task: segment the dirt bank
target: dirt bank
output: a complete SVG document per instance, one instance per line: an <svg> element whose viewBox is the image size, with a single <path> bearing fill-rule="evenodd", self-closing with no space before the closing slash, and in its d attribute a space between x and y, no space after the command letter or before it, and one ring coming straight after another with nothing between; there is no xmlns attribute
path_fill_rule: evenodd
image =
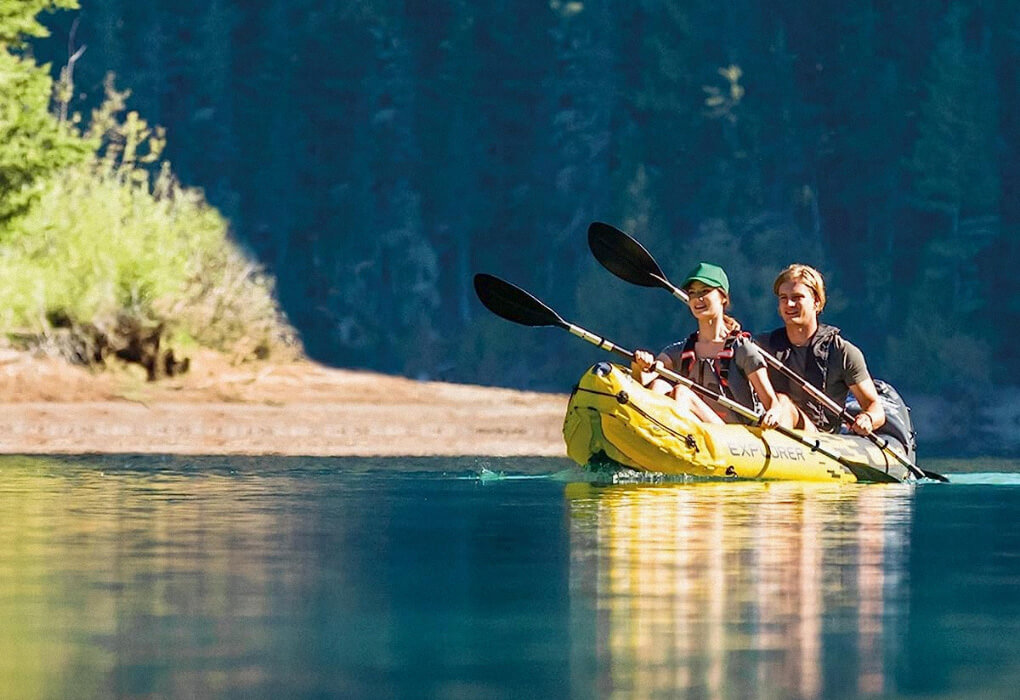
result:
<svg viewBox="0 0 1020 700"><path fill-rule="evenodd" d="M57 360L36 358L24 353L0 351L0 454L93 453L252 454L364 456L431 455L564 456L560 430L567 396L413 380L364 372L331 369L311 362L233 366L219 355L204 353L193 357L192 371L185 376L150 385L138 374L122 367L95 375Z"/></svg>

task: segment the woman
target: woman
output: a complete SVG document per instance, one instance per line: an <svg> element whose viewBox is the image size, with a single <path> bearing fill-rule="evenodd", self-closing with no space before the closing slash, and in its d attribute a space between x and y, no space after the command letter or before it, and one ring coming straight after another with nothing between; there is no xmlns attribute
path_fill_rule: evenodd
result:
<svg viewBox="0 0 1020 700"><path fill-rule="evenodd" d="M686 406L695 416L707 423L742 422L741 416L710 399L704 400L683 385L674 386L661 378L653 371L658 364L676 372L711 390L755 410L759 401L765 409L761 422L762 427L773 428L781 424L783 414L768 375L765 360L747 335L741 333L739 322L724 313L729 305L729 285L727 275L721 267L701 262L688 274L681 286L689 296L688 306L698 323L698 329L685 340L669 345L655 358L647 350L637 350L631 369L634 377L653 390L671 395Z"/></svg>

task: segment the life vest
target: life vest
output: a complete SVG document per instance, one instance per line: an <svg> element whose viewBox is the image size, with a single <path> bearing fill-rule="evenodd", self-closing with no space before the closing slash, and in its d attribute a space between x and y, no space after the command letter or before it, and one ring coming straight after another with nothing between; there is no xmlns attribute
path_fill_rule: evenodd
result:
<svg viewBox="0 0 1020 700"><path fill-rule="evenodd" d="M750 334L744 331L734 330L725 338L723 348L709 365L716 377L723 394L731 400L738 400L734 395L729 382L729 372L735 352L734 347L737 340L741 338L750 339ZM698 334L697 330L688 336L681 350L680 357L679 374L692 379L694 362L698 361L695 350Z"/></svg>
<svg viewBox="0 0 1020 700"><path fill-rule="evenodd" d="M723 348L714 360L708 363L719 385L720 394L756 412L760 411L761 403L748 380L741 372L731 377L730 372L738 341L749 338L749 334L745 332L735 331L726 337ZM694 332L683 342L678 341L662 351L669 356L678 372L688 378L695 379L693 369L697 359L695 349L698 334ZM716 409L724 419L740 421L745 420L728 409Z"/></svg>
<svg viewBox="0 0 1020 700"><path fill-rule="evenodd" d="M804 379L827 394L828 359L832 345L841 332L839 328L820 323L809 347L810 357L804 372ZM765 336L763 344L779 361L788 366L793 347L784 328L778 328ZM807 405L802 407L815 425L823 429L827 427L830 432L836 430L839 425L839 419L831 416L822 405L808 397L806 401ZM776 391L780 393L792 394L792 382L781 373L770 371L769 376Z"/></svg>

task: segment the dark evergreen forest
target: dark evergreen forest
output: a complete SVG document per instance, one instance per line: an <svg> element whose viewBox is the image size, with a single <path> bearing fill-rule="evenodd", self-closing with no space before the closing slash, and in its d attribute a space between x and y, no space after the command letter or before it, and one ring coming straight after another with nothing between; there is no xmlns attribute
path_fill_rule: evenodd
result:
<svg viewBox="0 0 1020 700"><path fill-rule="evenodd" d="M331 364L425 377L565 391L597 352L561 332L520 328L491 316L473 297L471 274L488 271L528 288L567 318L627 345L656 348L694 328L688 312L663 292L629 287L593 262L584 235L591 220L611 222L640 239L675 280L700 259L723 264L731 276L734 315L755 331L778 326L771 280L790 261L814 264L827 274L831 301L823 317L864 349L874 375L892 380L906 393L979 395L994 383L1012 383L1020 367L1015 330L1020 324L1020 285L1016 273L1020 219L1020 10L1013 0L932 0L925 2L742 1L526 2L447 0L81 0L82 10L46 18L54 34L34 49L56 72L80 46L87 49L74 65L75 107L84 113L101 99L104 75L110 70L143 118L168 128L168 157L185 184L200 186L233 223L235 235L277 279L279 297L311 356Z"/></svg>

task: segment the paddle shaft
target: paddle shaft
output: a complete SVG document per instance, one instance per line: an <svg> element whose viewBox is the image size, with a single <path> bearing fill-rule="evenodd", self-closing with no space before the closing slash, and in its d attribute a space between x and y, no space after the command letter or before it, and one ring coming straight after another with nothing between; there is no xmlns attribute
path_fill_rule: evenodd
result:
<svg viewBox="0 0 1020 700"><path fill-rule="evenodd" d="M853 417L845 406L841 406L831 399L827 394L781 362L778 357L772 354L758 343L755 343L768 365L780 373L784 377L798 386L807 394L833 413L850 426L856 423ZM889 446L889 441L879 437L872 432L868 432L863 436L869 440L879 449L889 454L913 472L918 477L929 477L928 473L895 450ZM670 284L672 295L684 303L688 303L688 297L682 290L674 287Z"/></svg>
<svg viewBox="0 0 1020 700"><path fill-rule="evenodd" d="M813 398L817 400L849 425L854 423L854 418L844 407L840 406L827 395L815 386L789 368L782 362L766 350L759 344L754 342L768 365L776 370L798 385ZM685 303L689 303L689 297L683 290L674 286L669 281L658 277L668 286L672 295Z"/></svg>
<svg viewBox="0 0 1020 700"><path fill-rule="evenodd" d="M521 288L491 275L481 273L474 276L475 291L483 305L495 314L509 321L527 326L552 326L567 330L572 334L607 351L613 352L633 362L634 353L600 336L576 325L569 323L541 301ZM854 464L823 448L818 440L811 442L801 435L780 427L778 432L839 464L859 481L895 482L899 480L886 472L866 465ZM662 367L660 374L716 401L751 420L760 423L761 416L748 408Z"/></svg>
<svg viewBox="0 0 1020 700"><path fill-rule="evenodd" d="M653 371L669 380L683 385L702 396L712 400L760 426L762 415L743 405L705 387L675 372L660 366ZM631 361L635 360L633 352L585 329L562 320L562 327L571 333L602 349L615 353ZM838 463L854 473L855 467L839 456L823 447L817 439L811 440L800 434L781 426L772 428L781 434Z"/></svg>
<svg viewBox="0 0 1020 700"><path fill-rule="evenodd" d="M676 298L688 304L690 299L686 292L671 283L648 251L629 235L608 224L596 222L589 227L589 243L598 260L612 272L623 279L644 286L657 286L667 290ZM758 345L767 364L781 373L849 425L855 424L853 416L819 389L791 370L780 361ZM941 481L949 481L944 476L922 469L891 448L888 441L870 431L864 436L885 453L891 456L916 476L929 478Z"/></svg>

